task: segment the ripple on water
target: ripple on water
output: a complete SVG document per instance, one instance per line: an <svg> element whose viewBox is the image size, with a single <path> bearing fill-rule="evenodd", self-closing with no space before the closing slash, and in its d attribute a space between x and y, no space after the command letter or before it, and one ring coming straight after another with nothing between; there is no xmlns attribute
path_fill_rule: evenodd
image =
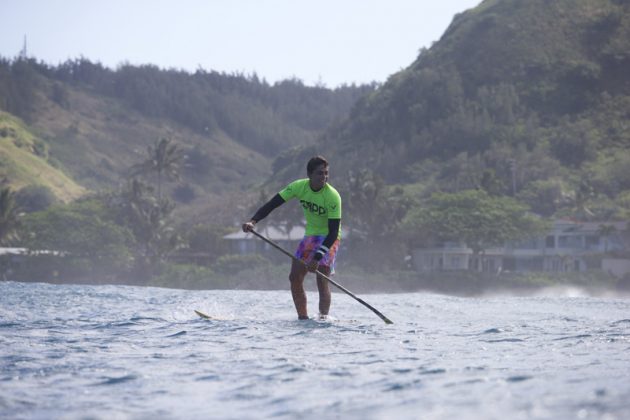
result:
<svg viewBox="0 0 630 420"><path fill-rule="evenodd" d="M126 375L118 377L105 377L105 379L93 385L98 386L105 386L116 385L138 379L138 376L131 374L127 375Z"/></svg>
<svg viewBox="0 0 630 420"><path fill-rule="evenodd" d="M502 339L484 340L481 341L488 343L501 343L505 342L508 343L512 342L513 343L518 342L522 342L526 341L524 339L514 338L506 338Z"/></svg>
<svg viewBox="0 0 630 420"><path fill-rule="evenodd" d="M420 374L423 375L434 375L446 373L446 369L440 368L421 368L420 370Z"/></svg>
<svg viewBox="0 0 630 420"><path fill-rule="evenodd" d="M481 334L495 334L504 332L502 329L498 328L491 328L486 330Z"/></svg>
<svg viewBox="0 0 630 420"><path fill-rule="evenodd" d="M582 334L580 335L575 335L562 337L556 338L552 341L576 340L580 340L580 339L592 337L592 335L588 334Z"/></svg>
<svg viewBox="0 0 630 420"><path fill-rule="evenodd" d="M528 375L514 375L516 376L511 376L506 378L506 382L512 382L510 383L521 382L526 381L533 378L532 376Z"/></svg>

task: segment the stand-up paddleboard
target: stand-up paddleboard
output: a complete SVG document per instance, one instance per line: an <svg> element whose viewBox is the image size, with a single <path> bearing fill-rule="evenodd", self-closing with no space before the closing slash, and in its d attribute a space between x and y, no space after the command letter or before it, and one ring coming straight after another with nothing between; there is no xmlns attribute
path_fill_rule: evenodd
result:
<svg viewBox="0 0 630 420"><path fill-rule="evenodd" d="M216 318L214 318L200 311L196 310L193 311L200 317L205 319L214 320L212 319L216 320Z"/></svg>

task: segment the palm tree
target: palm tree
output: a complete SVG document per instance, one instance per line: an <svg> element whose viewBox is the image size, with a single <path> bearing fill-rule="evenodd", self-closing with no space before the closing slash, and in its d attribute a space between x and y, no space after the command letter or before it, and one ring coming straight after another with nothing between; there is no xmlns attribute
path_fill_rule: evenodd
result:
<svg viewBox="0 0 630 420"><path fill-rule="evenodd" d="M139 254L143 260L147 260L151 264L161 260L178 246L179 238L171 224L170 216L174 208L168 199L159 200L152 194L153 188L134 178L121 193L120 202L116 203L124 224L130 228L137 242L141 247Z"/></svg>
<svg viewBox="0 0 630 420"><path fill-rule="evenodd" d="M15 193L8 187L0 189L0 244L4 244L16 237L16 230L19 220L18 208L15 199Z"/></svg>
<svg viewBox="0 0 630 420"><path fill-rule="evenodd" d="M153 172L157 173L157 191L158 199L162 200L162 182L163 176L171 180L180 180L179 169L183 159L183 154L180 148L168 138L162 138L153 145L148 147L148 154L147 158L144 162L135 165L131 167L132 176L145 175Z"/></svg>

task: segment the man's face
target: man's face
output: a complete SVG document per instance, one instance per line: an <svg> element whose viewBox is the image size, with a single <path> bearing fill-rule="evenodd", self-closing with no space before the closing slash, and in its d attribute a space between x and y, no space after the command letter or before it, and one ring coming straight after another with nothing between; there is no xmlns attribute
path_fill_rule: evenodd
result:
<svg viewBox="0 0 630 420"><path fill-rule="evenodd" d="M309 175L310 185L312 189L316 191L324 187L324 186L328 180L329 175L329 171L328 166L322 164L315 168L315 170Z"/></svg>

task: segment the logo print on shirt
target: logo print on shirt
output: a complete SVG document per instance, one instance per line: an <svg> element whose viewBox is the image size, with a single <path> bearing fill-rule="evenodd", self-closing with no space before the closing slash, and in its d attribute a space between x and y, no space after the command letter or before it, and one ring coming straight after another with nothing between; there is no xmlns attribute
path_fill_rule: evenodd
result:
<svg viewBox="0 0 630 420"><path fill-rule="evenodd" d="M307 200L300 200L300 202L305 210L307 210L311 212L311 213L315 213L321 216L326 214L327 213L325 208L314 203L306 201Z"/></svg>

